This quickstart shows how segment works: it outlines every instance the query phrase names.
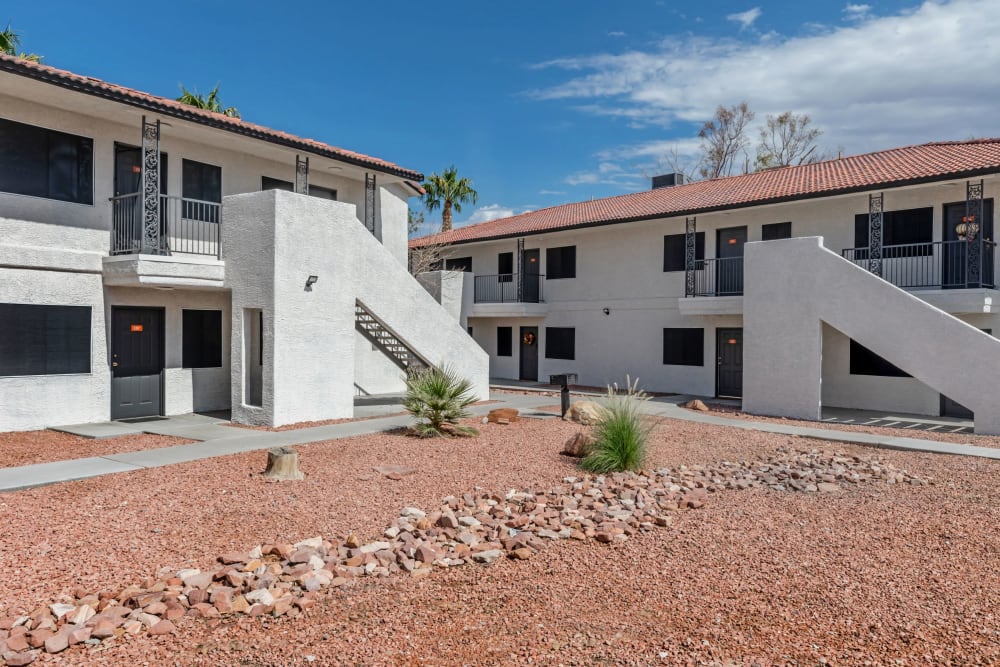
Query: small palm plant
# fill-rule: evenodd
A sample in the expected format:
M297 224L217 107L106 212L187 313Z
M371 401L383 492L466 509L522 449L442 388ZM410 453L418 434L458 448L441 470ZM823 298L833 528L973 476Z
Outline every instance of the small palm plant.
M474 428L459 425L457 420L471 416L468 406L476 402L477 398L472 392L472 383L448 367L413 370L406 376L406 391L403 403L404 408L419 420L413 428L414 432L422 437L461 435L474 435L479 432Z
M648 436L656 424L645 424L640 407L651 397L638 387L638 378L634 383L627 376L625 391L620 391L617 383L609 385L605 409L595 425L593 434L594 442L589 454L581 461L581 467L589 472L600 474L639 469L644 461Z

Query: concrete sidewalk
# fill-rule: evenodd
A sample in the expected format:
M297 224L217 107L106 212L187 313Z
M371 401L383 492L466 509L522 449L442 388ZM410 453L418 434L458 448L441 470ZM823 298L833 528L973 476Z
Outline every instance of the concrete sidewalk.
M408 426L413 422L411 416L400 415L278 432L258 431L213 423L180 419L177 426L168 426L159 421L157 432L198 434L207 438L202 442L156 449L0 469L0 492L10 491L146 468L151 468L276 447L298 445L382 432ZM971 456L1000 460L1000 449L902 437L888 436L849 431L726 418L685 409L678 406L691 397L672 396L650 400L643 409L649 414L686 421L894 449ZM482 415L497 407L515 407L526 417L555 418L552 413L538 412L539 407L553 404L552 396L511 394L496 394L492 398L499 402L472 407L473 414Z

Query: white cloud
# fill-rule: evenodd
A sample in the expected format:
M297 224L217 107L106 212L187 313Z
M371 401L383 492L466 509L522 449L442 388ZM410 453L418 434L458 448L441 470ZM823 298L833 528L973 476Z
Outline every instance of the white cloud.
M561 195L565 195L568 193L565 191L551 190L547 189L543 189L539 191L540 195L550 196Z
M612 31L607 33L609 37L622 38L626 37L627 33L623 31Z
M464 224L474 224L512 216L516 214L514 209L496 204L490 204L476 209Z
M735 22L740 24L740 30L746 30L752 27L755 22L762 15L762 10L758 7L754 7L743 12L730 14L726 16L727 20Z
M871 5L867 4L849 4L844 7L842 11L845 17L849 21L863 21L871 18Z
M722 40L688 36L671 38L648 50L558 59L538 66L568 72L567 80L555 87L531 93L538 99L571 101L586 113L617 117L632 125L683 126L693 135L701 123L711 117L716 107L747 100L760 119L788 110L811 115L816 126L824 130L822 144L854 153L933 140L1000 135L994 112L1000 105L1000 87L989 85L1000 65L1000 5L993 0L927 0L918 7L890 16L868 17L850 25L834 26L797 36L758 40ZM654 156L664 141L610 148L596 158L603 162ZM567 183L601 183L597 168L571 175Z

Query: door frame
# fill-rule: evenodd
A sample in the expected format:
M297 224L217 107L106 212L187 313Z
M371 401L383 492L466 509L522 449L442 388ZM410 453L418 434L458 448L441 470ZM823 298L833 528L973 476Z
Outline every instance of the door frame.
M743 392L742 379L740 385L740 396L734 396L726 394L721 394L719 390L720 383L721 363L721 345L724 337L722 332L729 332L738 331L740 335L739 338L740 356L741 362L740 366L742 370L743 350L743 327L716 327L715 366L715 397L720 398L738 399L742 400L742 394ZM730 337L727 334L726 338Z
M159 372L159 383L160 387L159 396L158 416L163 416L165 412L165 370L166 366L165 349L165 333L166 311L165 307L120 304L122 305L110 305L110 316L108 320L108 327L109 331L108 342L109 352L108 357L109 383L113 384L114 376L113 362L115 351L115 344L114 321L116 311L138 310L143 311L154 311L159 313L158 331L161 362L162 366ZM110 401L110 412L111 420L115 420L115 398L113 387L109 387Z

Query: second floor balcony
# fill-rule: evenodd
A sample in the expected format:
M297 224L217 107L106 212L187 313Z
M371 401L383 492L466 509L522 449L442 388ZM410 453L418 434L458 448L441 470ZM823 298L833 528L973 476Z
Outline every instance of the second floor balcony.
M996 266L997 258L995 242L983 239L977 239L972 241L958 240L883 246L881 261L875 265L871 261L869 248L850 248L843 251L841 256L861 267L878 272L883 279L903 289L916 290L996 289Z
M222 207L220 203L197 200L161 194L158 199L158 208L148 216L140 193L131 193L112 198L112 224L110 254L115 256L136 254L169 256L175 254L198 255L220 258L221 242Z
M507 273L500 274L476 275L474 281L474 303L526 303L533 304L543 302L543 291L544 275L529 273Z

